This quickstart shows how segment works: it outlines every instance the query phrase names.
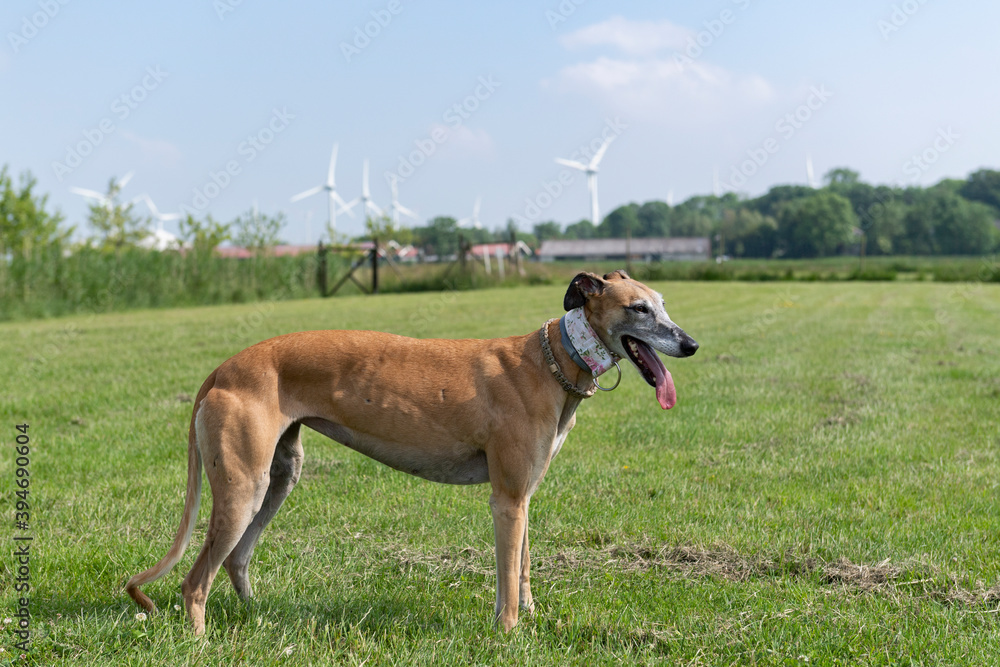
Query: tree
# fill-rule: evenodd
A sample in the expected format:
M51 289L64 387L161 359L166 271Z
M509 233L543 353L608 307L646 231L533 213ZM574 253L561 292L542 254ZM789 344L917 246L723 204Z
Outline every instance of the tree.
M535 224L533 227L533 233L539 243L543 242L548 239L556 239L562 237L561 227L559 223L554 221L548 221Z
M996 214L996 210L979 201L969 201L959 196L948 195L947 200L950 204L939 215L935 234L939 240L940 252L949 255L973 255L989 253L995 247L997 231L993 223Z
M414 229L414 232L422 246L428 247L433 255L445 256L457 253L459 229L455 218L448 216L438 216L430 220L426 227Z
M412 229L401 226L395 222L388 216L384 214L378 217L373 217L369 216L366 221L366 234L359 238L359 240L372 240L377 238L381 244L390 241L395 241L402 245L407 245L413 242L414 234Z
M225 241L231 239L231 224L218 223L209 214L203 222L196 219L189 214L179 222L181 237L185 242L190 244L194 252L199 255L206 255L212 253L216 247Z
M33 191L37 180L28 172L21 174L19 187L15 187L6 166L0 168L0 257L9 253L16 259L27 259L35 253L53 245L64 243L72 233L72 228L64 229L60 227L63 217L59 212L53 213L46 211L48 195L35 195Z
M833 255L851 240L852 232L858 222L848 199L835 193L827 191L813 191L813 195L787 202L780 207L777 220L779 234L787 255L794 257L820 257Z
M672 210L669 204L662 201L654 200L643 204L637 212L637 216L639 225L637 230L632 230L635 236L656 238L661 237L667 237L671 235L671 222Z
M753 257L768 258L773 255L777 245L777 224L774 219L749 208L741 208L726 211L720 231L724 236L726 243L726 253L738 257Z
M102 249L118 252L128 246L132 246L148 235L150 220L133 213L134 203L122 203L119 199L121 186L117 180L113 178L109 181L108 189L104 200L89 205L88 223L99 234L98 243Z
M924 191L904 217L905 239L902 249L912 254L979 254L989 252L995 246L994 210L982 203L970 201L946 189L931 189Z
M824 175L823 180L828 186L847 185L855 184L860 182L860 173L845 167L838 167L830 170Z
M702 218L708 218L708 226L707 233L715 230L722 221L726 210L731 210L746 205L735 192L728 192L720 196L709 195L705 196L693 196L675 208L675 213L689 214L697 212ZM706 234L683 234L684 236L701 235ZM676 235L682 235L675 231Z
M713 235L713 230L716 225L711 217L705 213L697 206L689 206L689 200L672 210L670 234L677 237L701 237Z
M233 240L237 245L252 251L256 255L262 255L279 243L279 232L285 224L285 217L282 212L272 216L261 214L255 206L233 220L231 226L234 231Z
M908 207L901 201L890 196L886 196L877 199L869 206L857 209L861 229L865 236L867 250L869 254L891 254L899 250L901 239L905 233L904 220Z
M628 230L634 236L639 228L639 221L638 217L639 205L635 203L629 203L612 210L597 227L598 236L605 238L624 238Z
M1000 171L981 169L971 174L960 189L959 194L969 200L983 203L992 206L1000 214Z
M771 188L768 193L748 202L749 205L764 215L776 216L779 207L786 202L810 196L815 193L815 190L807 186L795 185L779 185Z
M586 239L595 238L597 234L597 229L589 219L583 219L578 222L568 225L564 231L563 238L570 239Z
M903 220L904 232L900 248L905 254L924 255L937 254L939 250L934 231L936 222L937 208L929 195L922 193L918 199L909 206Z

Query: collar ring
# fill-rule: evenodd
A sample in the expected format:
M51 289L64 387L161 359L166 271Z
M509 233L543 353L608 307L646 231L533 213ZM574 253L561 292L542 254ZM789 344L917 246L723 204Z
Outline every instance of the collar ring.
M599 390L606 392L612 391L618 387L622 379L622 372L620 367L617 361L613 361L614 365L618 372L618 376L617 380L613 386L607 388L600 386L598 379L598 375L593 378L594 383Z

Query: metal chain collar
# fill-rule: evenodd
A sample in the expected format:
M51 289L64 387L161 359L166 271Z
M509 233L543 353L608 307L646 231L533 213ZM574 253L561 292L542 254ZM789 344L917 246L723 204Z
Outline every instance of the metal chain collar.
M548 333L548 326L557 319L553 318L545 322L539 331L540 338L543 354L550 370L556 379L567 393L582 399L590 398L596 393L597 389L596 383L592 383L591 387L588 391L583 391L578 388L564 375L555 359L551 349Z

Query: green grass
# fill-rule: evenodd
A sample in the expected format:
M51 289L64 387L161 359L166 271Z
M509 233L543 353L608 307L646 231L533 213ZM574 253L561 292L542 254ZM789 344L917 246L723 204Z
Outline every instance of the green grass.
M257 599L244 605L221 572L208 601L208 638L193 638L180 611L180 584L201 544L211 498L207 493L192 545L176 570L145 589L163 610L142 622L122 589L126 578L158 561L174 536L183 501L190 399L212 368L250 343L284 332L320 328L372 328L420 336L487 337L529 332L560 311L563 286L282 302L125 313L0 325L2 500L6 526L14 516L14 424L30 423L34 641L30 659L38 664L367 664L709 664L993 664L1000 648L1000 513L1000 419L1000 286L976 283L657 283L672 316L703 346L693 359L669 360L680 402L670 413L658 409L653 391L630 369L618 390L584 402L574 431L531 502L533 586L538 609L507 636L492 630L494 583L488 488L437 485L398 473L308 431L303 478L263 537L250 571ZM5 611L13 609L11 547L0 559ZM7 625L0 661L17 653Z

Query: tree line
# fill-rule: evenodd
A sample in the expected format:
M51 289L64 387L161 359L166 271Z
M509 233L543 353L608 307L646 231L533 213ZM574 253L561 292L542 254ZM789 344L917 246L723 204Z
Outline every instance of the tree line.
M981 255L1000 249L1000 171L981 169L963 179L945 179L930 187L873 185L861 181L858 172L840 167L826 173L821 189L800 185L780 185L753 199L730 193L719 196L695 196L674 207L656 199L642 204L630 203L614 209L595 227L587 219L563 228L554 220L534 225L536 239L621 238L629 234L635 237L711 237L717 254L751 258L812 258L864 251L873 255Z
M821 188L798 185L777 185L759 197L749 198L733 193L694 196L674 207L661 200L625 204L613 210L596 226L586 219L564 226L555 220L536 223L531 230L519 229L512 219L496 230L464 227L452 216L436 216L422 226L407 228L396 226L389 219L368 220L367 232L355 241L377 237L417 246L426 256L453 256L463 240L469 243L507 242L515 238L536 249L546 239L622 238L629 234L635 237L711 237L716 254L752 258L813 258L862 251L872 255L976 255L1000 249L1000 171L981 169L963 179L945 179L930 187L874 185L863 182L856 171L838 167L825 174ZM0 168L0 255L11 261L53 252L53 248L72 251L69 240L74 231L59 212L49 210L47 195L36 193L36 180L27 172L16 183L6 166ZM188 216L180 222L181 239L196 253L209 253L225 240L262 254L278 243L285 221L283 214L267 215L252 208L228 223ZM91 204L87 220L94 233L84 246L115 254L138 244L152 229L153 219L139 215L131 202L122 202L116 181L110 181L105 201Z

